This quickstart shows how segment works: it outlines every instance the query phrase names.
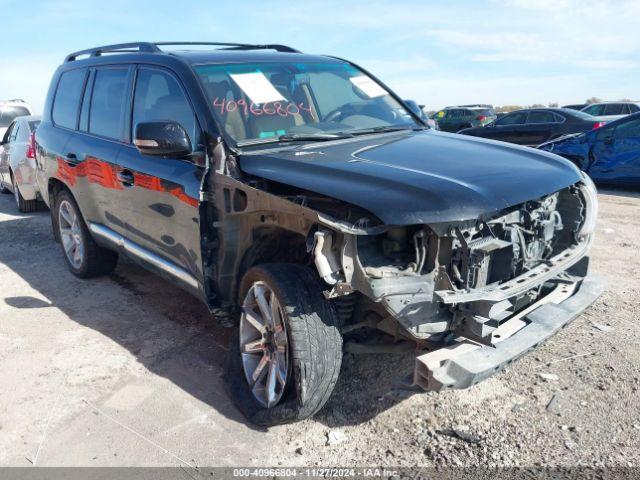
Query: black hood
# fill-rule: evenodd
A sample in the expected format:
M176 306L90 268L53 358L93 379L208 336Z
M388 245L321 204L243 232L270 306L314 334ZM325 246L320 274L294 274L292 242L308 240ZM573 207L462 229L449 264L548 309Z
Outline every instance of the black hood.
M569 162L556 155L526 147L430 130L366 136L353 139L303 145L292 149L274 149L242 155L240 159L240 168L246 173L329 196L358 206L371 212L388 225L426 224L470 220L549 194L575 183L581 179L579 171Z

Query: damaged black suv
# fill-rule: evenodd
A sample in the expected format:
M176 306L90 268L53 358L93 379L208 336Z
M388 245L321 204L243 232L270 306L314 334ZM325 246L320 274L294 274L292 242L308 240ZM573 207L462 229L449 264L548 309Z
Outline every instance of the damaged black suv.
M569 162L548 152L430 130L410 106L364 69L342 59L304 54L283 45L210 44L207 51L184 44L136 43L100 47L70 54L54 75L37 135L37 179L44 199L50 207L53 228L71 272L83 279L112 271L121 253L203 299L217 319L234 329L227 376L230 390L241 410L255 423L269 425L302 419L316 413L328 399L339 375L343 351L415 351L415 368L409 383L428 390L467 387L494 373L559 330L599 296L601 285L588 275L588 250L596 227L597 199L593 183Z

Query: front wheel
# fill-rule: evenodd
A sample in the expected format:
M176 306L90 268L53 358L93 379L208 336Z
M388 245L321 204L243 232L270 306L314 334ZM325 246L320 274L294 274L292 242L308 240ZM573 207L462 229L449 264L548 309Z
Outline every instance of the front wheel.
M288 264L267 264L250 269L242 279L239 295L241 310L238 328L231 342L227 381L232 397L244 415L255 424L269 426L297 421L311 416L321 409L331 395L339 374L342 357L342 342L337 315L332 305L323 295L323 287L316 273L303 266Z

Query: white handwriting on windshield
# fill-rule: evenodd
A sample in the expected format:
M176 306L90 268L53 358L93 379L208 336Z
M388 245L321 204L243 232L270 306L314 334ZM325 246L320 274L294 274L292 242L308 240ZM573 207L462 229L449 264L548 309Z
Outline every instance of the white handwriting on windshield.
M310 106L305 106L302 102L297 104L289 102L280 102L280 101L264 103L260 105L240 99L238 101L215 97L213 100L213 106L219 111L221 115L232 112L237 110L243 112L245 116L250 114L255 116L266 115L278 115L284 117L301 114L302 112L306 112L312 115L312 110Z

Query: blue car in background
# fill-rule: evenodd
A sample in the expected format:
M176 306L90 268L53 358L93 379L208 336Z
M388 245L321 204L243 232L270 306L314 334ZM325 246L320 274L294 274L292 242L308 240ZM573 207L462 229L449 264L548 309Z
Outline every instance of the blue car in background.
M615 184L640 185L640 113L636 113L610 123L597 129L581 134L568 135L542 144L538 148L560 155L570 160L597 182Z

